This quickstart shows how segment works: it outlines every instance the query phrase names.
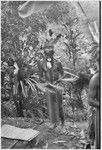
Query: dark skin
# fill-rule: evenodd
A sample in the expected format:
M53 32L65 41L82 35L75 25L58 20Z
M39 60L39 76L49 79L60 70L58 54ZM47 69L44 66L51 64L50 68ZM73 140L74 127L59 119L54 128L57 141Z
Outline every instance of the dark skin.
M40 81L42 82L46 82L55 83L53 82L59 80L59 75L63 76L64 72L62 66L62 64L54 59L53 57L54 53L51 48L51 51L47 51L47 53L45 50L45 59L44 61L39 63L39 69ZM64 122L64 118L62 106L62 97L59 93L58 95L59 103L58 102L59 108L59 115L61 119L62 125L63 127ZM50 68L47 67L47 62L50 62L52 67Z
M88 101L90 106L92 106L99 109L100 107L99 96L97 92L99 92L99 74L97 73L91 78L89 86L89 100ZM97 100L97 98L98 98L98 99Z
M96 115L92 117L95 118L95 122L92 123L95 123L95 147L96 149L100 149L100 106L101 108L100 103L100 91L99 76L99 72L98 70L91 79L90 81L89 88L89 99L88 101L89 105L97 109L95 110L96 114ZM97 58L97 69L99 70L99 58Z
M39 63L39 69L40 73L39 71L40 79L42 82L47 82L45 81L50 82L51 82L51 83L59 79L59 75L63 76L64 72L63 71L62 64L61 63L56 61L55 59L54 61L53 55L54 55L53 51L48 51L50 52L45 52L45 61L44 61L41 63ZM46 66L46 64L49 59L50 59L51 64L52 68L50 69L49 70Z

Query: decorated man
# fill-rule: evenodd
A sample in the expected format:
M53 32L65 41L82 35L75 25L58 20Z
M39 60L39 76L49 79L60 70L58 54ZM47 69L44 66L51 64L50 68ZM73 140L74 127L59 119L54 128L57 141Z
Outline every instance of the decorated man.
M61 119L62 127L64 123L64 116L62 106L62 89L58 88L58 86L55 86L54 83L59 79L60 75L63 76L63 70L62 65L59 61L55 60L53 56L54 54L54 48L52 44L46 44L44 48L44 52L45 58L42 62L40 62L39 66L40 76L40 80L41 82L45 82L49 84L50 84L49 90L47 90L45 94L47 99L47 106L49 117L51 124L50 128L55 128L57 125L57 121L58 123L60 118ZM52 84L52 88L51 86Z

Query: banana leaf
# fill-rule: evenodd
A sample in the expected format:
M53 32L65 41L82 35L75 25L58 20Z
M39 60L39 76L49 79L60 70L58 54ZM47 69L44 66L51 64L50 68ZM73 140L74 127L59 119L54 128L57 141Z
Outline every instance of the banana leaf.
M24 3L25 4L20 5L18 9L18 13L21 18L25 18L28 17L34 13L43 12L44 10L49 8L52 3L55 3L52 1L28 1Z
M79 18L79 30L83 31L82 32L91 43L94 39L97 43L99 40L99 33L98 35L99 29L98 30L99 24L99 1L85 1L81 2L71 2L74 7L75 7L76 13Z

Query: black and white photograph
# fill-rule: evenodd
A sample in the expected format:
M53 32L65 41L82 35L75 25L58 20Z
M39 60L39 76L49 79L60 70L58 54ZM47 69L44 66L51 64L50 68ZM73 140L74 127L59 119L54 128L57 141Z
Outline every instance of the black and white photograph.
M77 1L71 0L53 1L16 1L2 0L1 2L1 149L101 149L101 96L100 92L101 86L101 1L95 0Z

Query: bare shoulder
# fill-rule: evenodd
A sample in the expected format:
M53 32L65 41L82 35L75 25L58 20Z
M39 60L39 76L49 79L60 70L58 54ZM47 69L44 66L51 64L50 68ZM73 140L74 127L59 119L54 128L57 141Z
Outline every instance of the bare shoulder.
M93 88L91 87L95 88L97 85L98 87L99 81L99 73L98 72L94 74L90 81L89 86L89 87Z

